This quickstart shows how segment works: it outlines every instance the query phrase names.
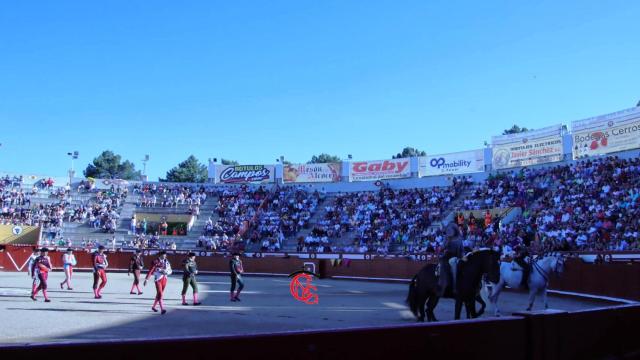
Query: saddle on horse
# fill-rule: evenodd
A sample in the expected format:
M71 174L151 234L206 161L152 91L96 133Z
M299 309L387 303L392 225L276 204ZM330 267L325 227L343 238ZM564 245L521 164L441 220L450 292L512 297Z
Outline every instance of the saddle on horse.
M522 276L521 285L523 288L528 290L528 282L531 271L531 265L527 260L527 258L523 256L519 256L519 257L514 258L515 263L521 268L522 272Z
M448 258L450 259L442 258L440 261L436 269L436 274L439 278L438 284L439 286L438 297L453 297L457 292L457 279L458 269L461 264L459 258L455 257Z

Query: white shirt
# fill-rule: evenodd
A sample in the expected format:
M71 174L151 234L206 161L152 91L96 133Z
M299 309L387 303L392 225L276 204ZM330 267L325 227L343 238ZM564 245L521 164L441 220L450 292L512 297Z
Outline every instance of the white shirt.
M78 263L77 262L75 256L76 255L70 254L65 254L67 253L63 254L63 264L66 265L68 264L74 266Z

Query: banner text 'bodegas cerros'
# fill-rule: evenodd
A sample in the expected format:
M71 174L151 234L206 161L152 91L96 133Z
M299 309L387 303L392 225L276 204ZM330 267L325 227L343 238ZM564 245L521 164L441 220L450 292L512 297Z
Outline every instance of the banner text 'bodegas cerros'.
M573 154L573 158L576 159L588 156L602 155L615 152L640 148L640 107L636 107L609 114L599 116L572 122Z
M350 163L349 172L349 182L364 181L373 181L389 179L407 178L411 176L410 162L410 158L398 158L400 159L365 161L358 161Z
M563 145L561 133L562 125L556 125L538 130L529 131L521 133L497 136L492 137L493 156L492 161L492 165L494 169L500 169L525 166L528 166L561 161L563 158Z

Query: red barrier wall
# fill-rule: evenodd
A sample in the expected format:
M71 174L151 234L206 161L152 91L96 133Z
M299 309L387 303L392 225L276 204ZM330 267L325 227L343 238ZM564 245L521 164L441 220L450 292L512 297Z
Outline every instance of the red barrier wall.
M536 360L589 359L609 359L636 358L640 357L640 341L638 341L638 323L640 323L640 306L636 305L619 306L603 309L547 314L542 312L517 314L525 316L529 333L529 338L527 352L532 355L529 359ZM635 353L635 357L628 355Z
M640 301L640 263L636 262L631 263L610 263L596 264L586 263L578 259L573 258L567 260L564 272L561 277L552 277L550 281L550 289L592 294L636 300Z
M351 277L403 279L410 279L423 267L432 262L411 260L404 258L361 260L351 260L343 259L340 264L328 260L273 257L263 258L243 258L244 268L247 273L279 274L288 274L301 269L305 262L315 263L317 273L324 277L346 276ZM550 289L636 300L640 301L640 262L595 264L585 263L579 259L573 258L567 260L564 272L560 278L551 277ZM3 271L16 271L15 267L8 257L8 253L20 268L31 254L31 247L14 247L8 246L4 252L0 252L0 266L4 267ZM229 258L221 255L197 257L199 271L228 272ZM116 253L108 253L109 268L126 270L132 253ZM91 254L83 251L75 252L79 268L91 269ZM168 257L174 269L179 269L185 255L171 254ZM50 254L54 267L61 267L61 252L52 251ZM153 256L145 256L145 264L148 269Z
M381 278L410 279L426 265L429 264L425 261L416 261L403 258L396 258L392 259L356 260L349 261L344 259L340 265L333 266L330 260L321 260L324 264L325 273L327 277L340 276L368 277Z
M370 328L281 333L264 335L207 338L171 339L151 341L100 341L88 343L17 346L0 346L0 356L11 360L33 358L75 358L81 354L89 354L96 359L111 359L124 356L135 358L170 358L203 359L230 357L237 359L408 359L412 358L443 359L529 359L533 360L596 359L636 359L640 357L640 343L637 339L637 325L640 321L640 305L635 305L569 313L530 313L498 319L435 323Z
M0 347L0 357L13 360L27 358L75 359L79 354L91 354L91 358L113 359L125 355L132 358L159 359L171 358L190 359L217 359L224 358L261 360L274 359L324 359L328 360L367 359L410 359L414 358L435 359L524 359L526 324L524 318L506 318L496 320L483 320L370 328L327 331L295 332L265 335L154 341L88 343L84 344L17 347ZM499 339L501 346L492 346Z

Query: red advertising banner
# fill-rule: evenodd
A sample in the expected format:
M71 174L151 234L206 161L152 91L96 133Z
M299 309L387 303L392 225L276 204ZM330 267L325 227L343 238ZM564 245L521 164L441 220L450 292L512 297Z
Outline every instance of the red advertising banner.
M410 162L410 158L402 158L398 159L351 162L349 170L349 182L362 181L372 181L390 179L407 178L411 176Z

